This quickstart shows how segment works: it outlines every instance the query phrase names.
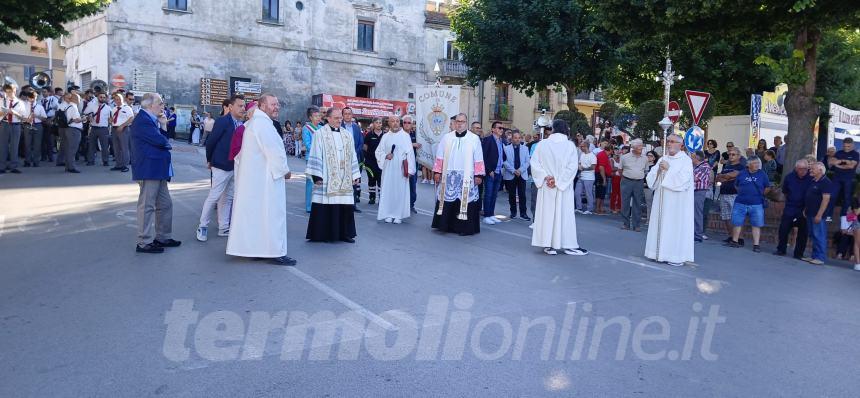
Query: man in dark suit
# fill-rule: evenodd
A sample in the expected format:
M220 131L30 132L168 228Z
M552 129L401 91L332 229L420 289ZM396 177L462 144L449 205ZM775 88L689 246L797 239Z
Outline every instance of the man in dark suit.
M144 253L162 253L165 247L177 247L182 243L172 239L172 202L167 183L173 175L171 160L171 146L167 138L160 133L158 121L163 111L163 101L159 95L154 93L146 93L141 101L141 110L136 116L130 127L130 134L132 147L131 154L132 177L140 186L137 214L138 234L136 251Z
M245 101L241 95L235 95L230 98L227 113L217 119L205 143L207 164L212 174L210 191L204 203L196 235L197 240L202 242L208 240L208 225L210 221L210 215L217 203L219 229L218 236L229 236L229 230L234 188L234 161L229 158L230 148L234 132L244 119L245 109Z
M482 149L484 160L486 177L482 185L483 191L483 207L484 223L491 225L499 223L501 221L494 216L496 200L502 181L502 161L503 145L501 136L504 129L499 121L492 124L492 133L486 137L482 138Z

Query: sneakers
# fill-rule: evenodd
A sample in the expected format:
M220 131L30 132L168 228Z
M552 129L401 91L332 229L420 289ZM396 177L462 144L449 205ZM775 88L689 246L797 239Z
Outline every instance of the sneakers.
M389 217L390 218L385 218L384 221L386 223L392 223L394 219Z
M534 229L534 223L533 223L529 225L530 230L531 229Z
M403 220L396 218L394 219L393 220L393 224L401 224Z
M816 259L811 259L808 261L810 264L817 265L823 265L824 263L823 261Z
M494 225L498 222L492 217L485 217L483 220L484 223L488 225Z
M579 247L581 248L566 249L565 248L564 253L568 255L580 256L587 255L588 251L586 249Z
M522 215L521 214L520 219L527 221L531 221L531 218L526 215Z
M855 264L854 266L854 270L856 271L860 271L860 264Z
M742 246L739 242L736 242L730 239L729 241L723 244L723 246L725 246L733 248L738 248Z
M591 211L587 210L580 212L584 215L592 215L593 213Z
M558 253L555 249L547 247L548 248L544 248L544 253L548 255L557 255Z
M229 229L228 230L220 231L219 231L217 235L220 237L228 237L230 232Z
M680 267L684 266L684 263L674 262L667 262L668 265L675 267Z
M760 253L761 251L761 249L759 245L753 245L753 252Z
M708 240L709 238L708 236L703 234L701 237L703 240Z
M490 218L496 223L501 223L502 221L495 216L491 216Z
M202 242L206 242L208 239L208 228L206 227L201 227L203 226L197 228L196 237L198 241Z

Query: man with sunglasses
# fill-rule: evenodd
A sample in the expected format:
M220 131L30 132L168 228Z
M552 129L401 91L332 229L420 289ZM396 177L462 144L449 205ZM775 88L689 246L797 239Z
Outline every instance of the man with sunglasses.
M727 143L728 149L726 153L728 157L728 161L724 164L720 174L716 176L716 181L720 188L720 211L721 219L724 221L728 237L725 241L727 243L731 241L733 226L731 221L734 202L737 196L737 189L735 185L735 180L738 175L745 167L741 160L740 152L735 146L728 146L732 143ZM744 246L744 240L740 238L738 242L740 246Z

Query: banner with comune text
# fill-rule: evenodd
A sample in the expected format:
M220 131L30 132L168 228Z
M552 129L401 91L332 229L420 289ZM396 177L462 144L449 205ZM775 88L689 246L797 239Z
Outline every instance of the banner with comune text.
M425 167L433 168L436 150L443 135L450 131L450 118L460 112L460 100L461 86L457 85L449 86L442 86L428 85L415 87L415 115L417 126L416 142L422 145L415 160Z

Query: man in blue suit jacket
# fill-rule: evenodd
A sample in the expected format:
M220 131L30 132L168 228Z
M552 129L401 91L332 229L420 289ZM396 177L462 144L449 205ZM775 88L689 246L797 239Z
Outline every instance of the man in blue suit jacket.
M211 171L211 185L209 193L204 203L196 234L197 240L203 242L208 240L208 225L210 221L210 215L217 203L219 233L218 236L228 236L229 232L234 189L234 161L229 159L230 149L234 132L238 126L243 123L245 111L245 101L241 95L234 95L229 100L226 114L216 119L213 128L205 142L207 165Z
M132 178L140 185L137 214L138 234L136 251L144 253L162 253L165 247L177 247L182 243L172 239L172 202L167 183L173 175L171 160L171 146L168 140L159 130L158 118L163 111L163 101L158 94L146 93L141 101L141 109L130 126Z
M530 177L528 172L530 159L529 150L526 146L521 144L522 135L518 130L514 130L511 135L511 144L504 147L503 154L503 177L505 186L508 194L512 220L517 216L517 198L519 201L519 211L520 217L524 220L530 220L527 214L526 185L526 180Z
M491 225L501 222L500 220L494 217L496 200L502 183L502 149L503 145L501 136L504 129L499 121L492 124L492 133L482 139L482 150L484 158L485 170L485 175L484 184L482 184L484 197L483 205L484 223Z

